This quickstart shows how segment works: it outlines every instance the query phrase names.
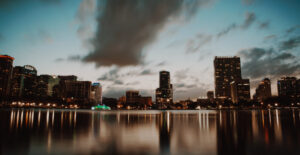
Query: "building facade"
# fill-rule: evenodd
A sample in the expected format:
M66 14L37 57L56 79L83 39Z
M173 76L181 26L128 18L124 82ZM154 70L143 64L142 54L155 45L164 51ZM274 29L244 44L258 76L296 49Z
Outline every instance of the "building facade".
M9 97L10 93L10 87L12 76L13 66L13 62L14 58L7 55L0 55L0 99L4 99L3 100Z
M156 103L159 104L169 104L173 103L173 87L170 81L170 73L167 71L161 71L159 74L159 88L156 89Z
M216 98L231 98L231 88L230 83L234 81L241 80L242 78L241 73L241 69L240 58L238 57L215 57L214 62L214 67L215 87L215 94Z
M236 104L240 102L249 102L250 100L250 83L249 79L242 79L240 80L232 81L230 85L231 85L231 95L232 101L235 105Z
M300 95L296 93L299 92L299 79L298 81L296 77L282 77L281 79L277 81L278 95L280 97L285 97L294 98L298 96L300 96ZM298 83L298 87L297 85Z
M267 99L271 97L272 96L271 91L271 83L270 79L266 78L261 81L256 89L255 94L253 98L260 102L262 102Z

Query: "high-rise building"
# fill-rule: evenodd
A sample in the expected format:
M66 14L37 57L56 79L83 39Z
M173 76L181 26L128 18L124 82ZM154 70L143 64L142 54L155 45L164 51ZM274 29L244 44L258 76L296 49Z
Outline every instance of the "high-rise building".
M159 88L156 89L156 103L159 104L168 104L173 103L173 90L172 85L170 81L170 73L167 71L162 71L160 72L159 81Z
M93 83L91 87L91 99L94 100L96 104L102 104L102 87L100 83L98 81L97 83Z
M7 55L0 55L0 99L4 99L8 97L9 97L10 89L10 85L12 77L13 66L13 62L14 58Z
M24 80L24 88L23 95L25 98L29 98L31 99L37 97L35 96L37 85L37 72L36 68L30 65L25 65L23 71L25 77Z
M66 82L70 81L72 82L73 80L73 82L77 81L77 76L72 75L68 75L66 76L58 76L59 82L59 84L55 86L54 87L54 92L53 96L59 98L63 99L64 101L67 97L67 93Z
M266 78L261 81L256 89L256 92L253 98L260 102L264 101L266 99L270 98L272 96L271 91L271 84L270 79Z
M250 83L249 79L240 79L242 80L238 80L232 81L230 85L231 85L231 92L232 102L236 104L237 103L242 102L246 102L250 101Z
M34 67L29 65L24 65L26 66L16 66L13 68L13 72L11 90L11 96L14 98L30 97L34 97L35 89L36 89L37 71Z
M241 69L240 58L238 57L215 57L214 62L214 67L215 73L214 71L215 79L215 94L216 98L231 98L231 90L230 83L234 81L241 80L242 78L241 73Z
M279 80L278 80L277 84L278 90L278 96L283 97L288 97L293 98L297 96L297 78L295 77L283 77Z

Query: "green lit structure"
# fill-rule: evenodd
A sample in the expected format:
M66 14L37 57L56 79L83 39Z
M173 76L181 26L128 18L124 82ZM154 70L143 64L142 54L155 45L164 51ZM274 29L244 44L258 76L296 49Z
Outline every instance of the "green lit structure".
M96 106L92 106L92 108L90 109L95 110L110 110L112 109L108 106L104 105L98 105Z

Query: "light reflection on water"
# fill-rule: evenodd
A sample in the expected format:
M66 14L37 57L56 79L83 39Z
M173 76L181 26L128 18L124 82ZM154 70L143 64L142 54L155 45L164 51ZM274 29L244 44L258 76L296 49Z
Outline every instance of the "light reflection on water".
M273 110L237 110L207 111L203 110L199 111L100 111L78 110L12 109L2 109L0 112L0 154L108 154L258 154L266 153L271 154L300 154L300 132L300 113L298 109Z

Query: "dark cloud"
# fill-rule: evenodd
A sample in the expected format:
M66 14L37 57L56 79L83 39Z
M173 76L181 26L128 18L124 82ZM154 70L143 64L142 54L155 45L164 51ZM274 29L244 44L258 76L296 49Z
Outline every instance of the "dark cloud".
M252 12L246 12L245 16L245 20L243 24L241 26L242 29L246 29L252 25L256 19L256 15Z
M212 35L200 34L199 34L194 38L192 39L187 42L187 47L186 52L189 53L194 53L198 51L199 51L199 49L208 43L211 42L211 41L213 37Z
M202 5L207 5L212 0L185 0L187 1L179 0L151 0L147 1L133 0L108 0L98 5L102 7L98 10L99 16L97 20L98 25L96 34L92 40L93 50L87 55L83 59L84 62L90 62L95 63L97 67L102 66L108 66L115 65L120 66L137 65L142 63L144 59L143 49L155 39L158 32L166 23L170 19L174 19L182 14L183 14L187 17L191 17Z
M238 55L242 57L242 72L243 76L252 78L253 79L257 79L257 78L261 79L265 77L279 77L283 76L299 74L300 68L300 64L299 62L300 58L290 53L282 53L276 52L272 49L254 48L243 50L239 52L238 51Z
M160 62L154 66L159 66L157 67L162 66L166 65L166 61L161 61L163 62Z
M280 45L280 50L290 50L296 48L300 46L300 36L296 36L298 37L293 37L287 40L282 42Z
M223 30L216 34L217 38L219 38L227 34L232 31L233 31L237 29L241 29L245 30L249 28L256 20L256 15L252 12L246 12L245 17L245 18L242 24L238 24L234 23L230 25Z

